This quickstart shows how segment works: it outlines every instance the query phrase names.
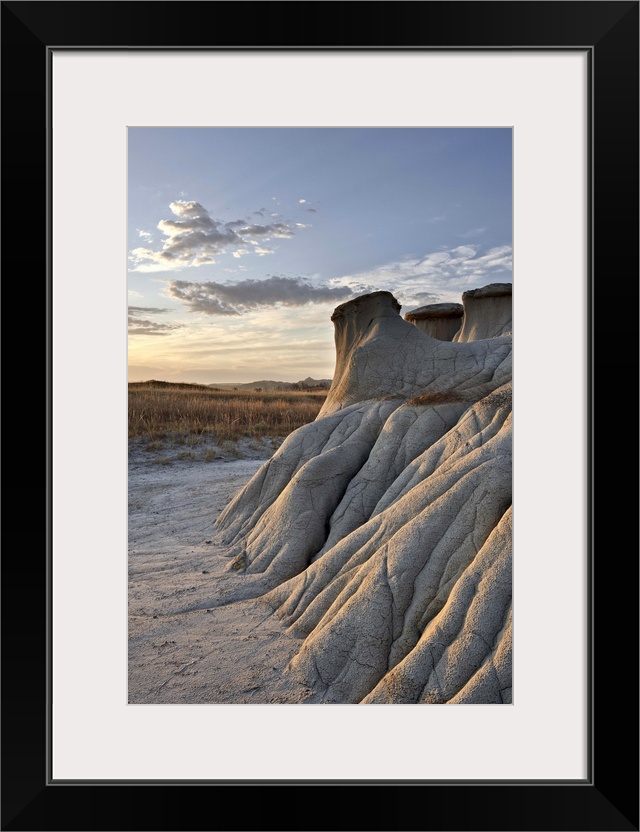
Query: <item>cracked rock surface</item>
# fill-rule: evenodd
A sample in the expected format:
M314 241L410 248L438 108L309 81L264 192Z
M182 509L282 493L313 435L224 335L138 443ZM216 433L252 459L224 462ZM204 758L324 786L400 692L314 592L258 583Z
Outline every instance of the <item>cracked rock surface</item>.
M511 703L511 537L512 533L511 284L496 284L463 294L464 316L454 341L436 339L400 316L399 302L388 292L374 292L343 304L335 309L336 368L332 386L317 420L295 431L225 508L215 523L215 543L228 553L227 569L217 577L223 589L203 603L211 608L257 601L282 625L292 647L285 673L314 703L498 703Z

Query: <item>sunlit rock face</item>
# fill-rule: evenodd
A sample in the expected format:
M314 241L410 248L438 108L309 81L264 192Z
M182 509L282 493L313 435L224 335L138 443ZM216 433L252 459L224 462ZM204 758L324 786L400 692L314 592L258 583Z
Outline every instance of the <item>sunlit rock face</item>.
M453 340L460 342L465 342L508 335L512 333L512 283L496 283L462 293L464 312L462 327Z
M454 303L440 303L423 306L406 313L403 319L413 324L426 334L438 340L451 341L461 327L464 310L462 304Z
M458 341L437 340L400 316L400 305L389 292L374 292L343 304L335 310L336 371L327 399L316 421L292 433L222 514L217 523L219 540L230 546L230 572L238 576L237 598L260 595L303 642L287 671L318 694L319 701L330 703L511 703L511 506L512 488L511 337L496 334L506 326L506 293L465 292L465 317ZM494 325L479 305L486 300L500 318ZM481 331L493 333L477 340L469 337Z

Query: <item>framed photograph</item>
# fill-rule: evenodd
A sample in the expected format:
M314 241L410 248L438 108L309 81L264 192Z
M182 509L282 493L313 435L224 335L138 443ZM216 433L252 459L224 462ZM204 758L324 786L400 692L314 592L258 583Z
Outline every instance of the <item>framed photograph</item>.
M46 513L42 545L4 556L5 666L3 829L291 829L638 830L637 557L627 555L620 519L634 514L620 476L627 452L609 439L629 432L612 420L612 392L627 390L630 358L615 358L626 318L614 328L612 310L638 304L638 2L580 2L245 3L2 3L5 224L5 274L21 273L34 247L26 232L38 227L43 244L35 258L45 285L46 424ZM514 383L514 699L498 709L481 702L419 709L402 703L359 708L335 699L332 707L158 701L133 703L127 664L127 541L127 265L158 264L161 250L144 225L134 254L127 233L132 158L145 165L144 148L131 145L132 131L159 130L498 130L510 135L513 163ZM164 227L176 253L205 218L193 193L184 191ZM268 255L261 222L234 226L229 214L237 257ZM134 306L133 329L156 329L164 320L150 293ZM173 280L174 299L190 308L221 301L199 296L187 278ZM347 789L359 808L341 817L322 789ZM165 160L164 178L174 190L184 187L176 161ZM253 148L252 178L273 176L267 152L262 170ZM291 218L269 218L269 229L286 239ZM12 202L26 190L29 222ZM300 193L297 210L318 210ZM238 25L219 29L222 10ZM207 177L202 165L192 170L193 179ZM29 606L15 587L29 587ZM631 744L631 764L618 750ZM465 172L445 167L447 179Z

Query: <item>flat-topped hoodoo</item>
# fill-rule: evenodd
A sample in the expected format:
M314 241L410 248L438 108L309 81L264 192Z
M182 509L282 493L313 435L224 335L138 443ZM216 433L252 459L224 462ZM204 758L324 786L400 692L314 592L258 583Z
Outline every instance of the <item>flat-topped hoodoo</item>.
M512 283L495 283L479 288L463 292L462 299L464 310L464 316L461 329L454 338L454 341L465 342L510 335L512 331Z
M439 303L422 306L406 313L404 319L415 326L428 335L441 341L451 341L460 328L464 310L462 304L456 303Z

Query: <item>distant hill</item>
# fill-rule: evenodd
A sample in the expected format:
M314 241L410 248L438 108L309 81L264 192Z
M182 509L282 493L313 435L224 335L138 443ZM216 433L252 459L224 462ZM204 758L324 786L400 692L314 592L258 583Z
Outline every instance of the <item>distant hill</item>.
M221 389L253 390L260 389L266 391L281 390L285 391L287 390L330 389L332 379L315 379L308 377L298 382L291 382L268 380L262 380L245 383L213 383L206 386Z
M127 383L130 389L142 388L165 389L198 390L208 389L208 385L204 385L195 383L169 382L152 379L147 381L131 382Z

